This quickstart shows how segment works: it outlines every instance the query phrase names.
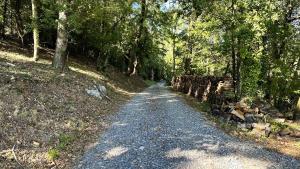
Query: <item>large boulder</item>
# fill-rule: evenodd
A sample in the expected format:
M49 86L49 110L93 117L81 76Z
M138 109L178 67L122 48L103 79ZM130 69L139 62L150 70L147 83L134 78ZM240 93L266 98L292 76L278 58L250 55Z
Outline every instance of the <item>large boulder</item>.
M269 136L271 133L271 127L269 123L254 123L252 124L253 130L250 132L254 135L259 136L264 136L269 137Z
M270 128L270 123L253 123L252 126L254 129L262 130L266 130L269 126Z
M107 96L107 90L105 86L101 85L94 85L93 88L89 89L86 89L87 94L91 96L98 97L96 98L102 99Z
M243 116L245 117L245 122L248 123L255 123L257 121L254 115L255 114L247 113Z

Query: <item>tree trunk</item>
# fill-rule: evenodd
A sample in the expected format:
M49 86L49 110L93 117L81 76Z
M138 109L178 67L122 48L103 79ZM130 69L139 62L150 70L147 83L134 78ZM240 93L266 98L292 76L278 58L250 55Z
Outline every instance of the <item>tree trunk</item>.
M296 104L295 110L293 115L293 119L295 120L299 120L300 114L300 97L298 97L298 100ZM294 70L293 81L297 81L298 78L299 80L299 75L298 71L300 67L300 59L299 57Z
M223 76L224 78L226 76L230 67L230 63L229 61L227 65L224 73Z
M135 55L133 63L132 73L129 75L132 76L137 74L137 72L138 59Z
M109 64L110 54L111 53L107 52L104 54L105 58L104 62L100 67L100 71L101 71L105 72L108 65Z
M172 46L173 44L172 49L173 60L172 71L173 77L177 76L176 75L176 33L178 21L179 15L176 15L175 25L174 26L172 32L172 38L173 42Z
M39 58L38 54L39 46L39 37L38 22L37 5L37 0L32 0L32 21L33 33L34 47L34 51L33 58L36 62Z
M233 31L232 29L231 36L231 50L232 66L232 74L234 89L235 94L236 92L236 56L235 51L234 40L235 42L234 38Z
M232 21L231 28L231 50L232 66L232 74L234 90L236 97L237 100L237 95L236 95L237 90L236 81L237 80L236 77L236 60L235 43L235 34L234 36L235 26L233 22ZM231 8L232 16L233 21L234 19L235 11L234 7L236 2L235 0L232 0Z
M175 42L175 38L174 36L173 43L172 52L173 58L173 60L172 71L174 77L176 73L176 53L175 48L176 46Z
M10 1L9 0L10 4L11 7L9 11L10 13L9 12L10 16L10 21L9 19L10 23L9 22L10 25L10 33L8 34L13 35L14 33L14 27L13 22L14 24L13 19L12 5L11 0Z
M241 45L240 47L241 44L239 43L241 43L239 39L238 40L237 48L236 60L237 58L236 73L236 93L238 100L241 96L241 56L240 49Z
M153 67L151 70L151 80L154 81L155 79L155 73Z
M5 37L5 27L7 23L7 12L8 0L4 0L2 17L3 19L2 28L1 26L1 31L2 39L6 38Z
M23 24L21 14L20 7L21 9L21 0L16 0L15 3L15 14L16 26L16 30L20 40L21 45L24 46L24 39L23 41L24 31Z
M146 17L146 0L141 0L141 17L139 23L139 28L134 47L135 48L139 49L137 53L137 50L134 50L134 55L131 55L132 63L132 73L131 71L130 76L138 74L137 73L137 69L139 57L138 55L140 55L143 47L143 45L141 41L142 34L144 31L144 24Z
M97 71L101 71L101 53L99 50L96 62L96 65Z
M65 69L66 65L66 53L68 41L67 29L66 28L67 18L65 9L61 9L63 10L59 11L59 18L57 32L57 37L56 44L55 55L53 59L53 63L52 64L55 69L58 69L62 71ZM61 5L63 5L63 0L59 0L58 3Z
M297 101L293 116L293 118L294 120L298 120L300 116L300 97L298 97L298 101Z

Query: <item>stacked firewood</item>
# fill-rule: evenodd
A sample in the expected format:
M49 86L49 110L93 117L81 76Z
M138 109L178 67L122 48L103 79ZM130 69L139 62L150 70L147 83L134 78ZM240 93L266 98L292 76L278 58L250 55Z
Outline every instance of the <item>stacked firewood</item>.
M227 100L225 99L232 99L232 97L226 93L234 92L233 91L233 82L232 78L226 77L204 76L198 76L187 75L183 76L175 77L172 80L172 85L174 90L187 94L196 98L202 101L208 101L213 104L221 103L225 101Z
M246 130L253 133L257 135L261 135L268 136L272 134L283 136L289 135L293 137L300 138L300 131L288 128L284 125L278 125L281 127L279 129L273 126L278 124L284 124L288 118L283 114L266 102L260 101L255 102L249 105L247 99L243 99L238 102L235 101L234 91L233 86L233 82L232 78L226 77L204 76L196 76L187 75L183 76L172 78L172 86L174 90L181 92L196 98L202 101L206 101L210 103L211 107L211 112L213 115L221 117L225 123L230 123L235 125L242 130Z

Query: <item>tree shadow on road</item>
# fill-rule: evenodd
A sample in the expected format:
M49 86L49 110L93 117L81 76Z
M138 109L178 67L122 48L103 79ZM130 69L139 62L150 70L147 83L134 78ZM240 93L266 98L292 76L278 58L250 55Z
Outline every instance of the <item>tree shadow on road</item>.
M290 157L269 151L253 143L241 141L228 135L209 124L201 114L185 104L177 95L171 93L164 88L158 86L154 86L137 96L130 102L123 107L111 127L101 138L98 144L85 155L78 168L252 168L300 168L300 162Z

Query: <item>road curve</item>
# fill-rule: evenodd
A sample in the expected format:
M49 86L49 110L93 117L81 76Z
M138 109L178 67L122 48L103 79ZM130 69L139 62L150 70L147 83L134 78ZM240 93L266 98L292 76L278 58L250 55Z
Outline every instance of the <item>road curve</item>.
M136 95L134 98L121 108L117 115L113 117L112 124L101 136L98 143L86 153L74 168L79 169L123 169L147 168L152 169L175 168L198 169L253 169L257 168L300 169L300 161L281 154L269 151L253 143L241 141L226 134L209 123L202 114L198 112L183 102L180 97L168 90L161 82L150 87L143 92Z

